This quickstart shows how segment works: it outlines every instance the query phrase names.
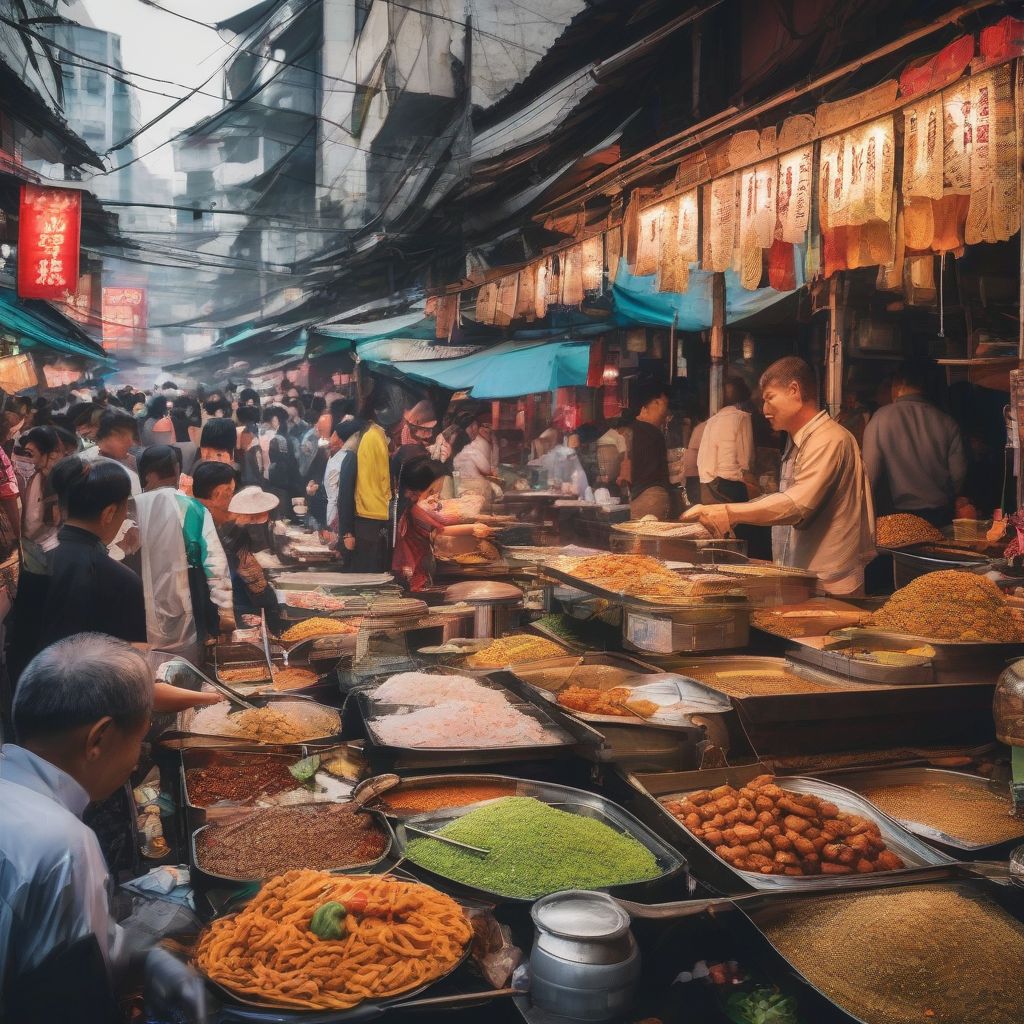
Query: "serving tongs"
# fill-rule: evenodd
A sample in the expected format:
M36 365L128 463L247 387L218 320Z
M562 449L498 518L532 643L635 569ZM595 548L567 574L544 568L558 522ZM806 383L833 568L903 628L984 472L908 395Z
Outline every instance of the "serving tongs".
M233 715L245 710L253 710L257 708L266 706L269 702L267 698L256 696L246 697L231 687L212 678L192 662L180 654L162 649L153 649L152 653L166 655L185 665L213 689L226 698L233 705L229 715Z

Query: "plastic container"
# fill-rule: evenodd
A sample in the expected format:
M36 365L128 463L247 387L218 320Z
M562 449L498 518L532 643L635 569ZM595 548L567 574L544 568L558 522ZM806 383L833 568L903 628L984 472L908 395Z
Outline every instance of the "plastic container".
M985 542L987 531L993 527L993 519L953 519L954 538L956 541L973 542Z

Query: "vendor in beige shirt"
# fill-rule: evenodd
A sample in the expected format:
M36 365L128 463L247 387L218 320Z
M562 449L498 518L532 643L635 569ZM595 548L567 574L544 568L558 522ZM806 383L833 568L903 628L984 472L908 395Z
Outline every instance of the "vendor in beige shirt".
M782 460L780 491L746 503L694 506L685 513L682 521L699 521L717 534L726 534L737 524L773 526L773 552L777 564L813 571L819 578L819 590L833 595L853 595L863 591L864 566L874 557L874 511L860 453L854 437L817 406L815 377L809 364L796 357L787 357L771 364L760 380L765 416L774 429L785 431L790 437Z

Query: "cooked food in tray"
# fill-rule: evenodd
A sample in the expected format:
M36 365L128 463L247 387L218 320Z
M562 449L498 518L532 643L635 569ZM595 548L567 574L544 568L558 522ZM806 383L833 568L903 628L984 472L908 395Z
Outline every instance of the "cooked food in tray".
M194 734L228 737L271 744L290 744L328 737L337 734L341 727L341 718L337 711L310 702L294 699L290 701L285 700L231 714L232 706L225 702L203 708L192 718L190 731Z
M653 701L634 698L632 689L622 686L603 690L571 684L557 693L557 703L567 709L595 715L650 718L660 710L660 706Z
M968 572L953 570L944 570L921 576L895 592L885 605L871 616L869 628L949 641L1015 643L1024 642L1024 625L1008 603L997 585L984 577Z
M282 595L285 603L291 607L306 610L326 612L344 610L347 602L345 598L314 591L283 591Z
M739 871L792 876L865 874L904 868L904 860L888 849L877 824L869 819L843 811L833 803L813 795L788 791L776 785L772 775L759 776L741 788L725 785L680 796L661 798L661 802L688 830Z
M316 636L341 635L351 635L358 632L358 619L354 622L320 617L312 617L290 627L281 634L280 640L286 643L295 643Z
M229 685L238 684L246 684L262 682L268 680L269 672L266 664L257 664L249 666L218 668L218 676L220 681Z
M658 520L653 517L644 517L640 520L618 523L614 527L617 531L642 536L679 539L708 539L711 535L702 525Z
M685 671L691 677L729 695L738 697L829 692L833 688L814 680L804 678L789 670L770 668L754 668L727 670L704 669L688 667Z
M767 915L759 927L784 957L812 983L850 1015L869 1024L1019 1024L1024 998L1024 925L993 902L960 884L896 887L799 902L779 914Z
M488 647L468 657L465 663L467 667L477 669L501 668L511 665L565 655L565 649L552 641L530 634L514 634L494 640Z
M860 793L883 811L898 820L928 826L956 839L973 844L996 844L1024 837L1024 822L1011 816L1012 805L1008 795L1001 795L967 781L961 782L951 779L936 778L927 782L888 783L881 781L857 788Z
M781 637L792 638L826 634L838 629L862 625L869 620L870 614L844 602L821 598L794 605L783 605L755 610L750 621L755 627Z
M368 1000L396 997L443 977L460 964L473 933L461 907L449 897L425 885L384 876L340 876L309 870L295 870L269 880L241 912L213 922L200 939L195 963L206 976L240 998L266 1005L305 1010L348 1010Z
M577 578L613 593L635 596L649 600L687 600L707 594L726 592L734 587L735 581L715 573L705 573L683 576L666 567L664 563L650 556L623 554L608 554L579 559L565 559L551 562L552 566Z

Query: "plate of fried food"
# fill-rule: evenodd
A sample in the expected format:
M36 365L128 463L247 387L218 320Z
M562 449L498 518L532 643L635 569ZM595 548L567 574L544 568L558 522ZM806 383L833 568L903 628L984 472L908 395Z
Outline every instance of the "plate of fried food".
M308 870L293 870L268 880L242 910L214 920L199 937L193 963L209 982L234 1002L263 1009L320 1012L331 1011L334 1021L358 1019L410 999L452 972L467 958L473 933L462 907L452 898L424 884L391 876L347 875Z
M631 671L626 666L586 663L586 655L576 659L561 658L511 669L515 674L549 701L584 721L667 728L692 728L691 715L725 713L732 707L728 701L710 693L691 680L673 673L644 674Z

